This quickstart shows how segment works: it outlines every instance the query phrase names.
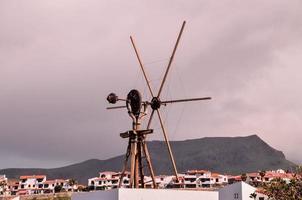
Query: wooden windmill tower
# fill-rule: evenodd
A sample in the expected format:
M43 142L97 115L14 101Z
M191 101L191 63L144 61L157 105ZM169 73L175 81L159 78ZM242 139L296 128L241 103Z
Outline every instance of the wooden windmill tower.
M140 91L134 89L129 92L126 99L120 99L116 94L112 93L108 95L107 99L109 103L114 104L119 101L123 101L127 104L123 106L108 107L107 109L127 108L129 116L133 119L133 129L119 135L123 138L128 138L129 141L126 154L122 172L119 184L121 185L127 166L128 161L130 157L130 187L132 188L145 187L143 169L143 158L145 158L153 183L153 188L157 187L155 182L154 173L146 142L146 136L153 133L153 129L149 129L155 112L157 114L168 151L176 179L178 180L178 173L166 130L162 118L160 110L160 106L173 103L195 101L206 100L210 100L210 97L184 99L170 100L161 100L160 97L163 87L165 83L178 45L186 23L184 20L172 53L162 81L160 85L158 93L156 95L153 91L148 77L133 38L131 35L130 37L135 53L150 93L152 97L151 101L143 101ZM141 129L141 120L147 115L146 112L149 106L152 109L146 129Z

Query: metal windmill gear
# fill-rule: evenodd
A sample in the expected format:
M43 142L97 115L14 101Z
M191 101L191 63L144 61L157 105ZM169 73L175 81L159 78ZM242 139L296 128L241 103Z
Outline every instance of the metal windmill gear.
M144 154L146 159L152 180L154 189L157 187L155 181L153 169L150 156L148 150L146 143L146 139L147 135L153 133L153 129L150 129L151 123L155 112L157 113L163 134L173 168L176 179L178 180L178 173L171 147L169 141L167 132L163 122L160 110L161 105L165 105L173 103L206 100L210 100L211 97L194 98L186 99L168 100L162 101L160 98L161 93L165 83L179 43L182 34L185 26L186 22L184 21L178 36L171 56L158 92L156 96L155 96L151 86L146 72L132 36L129 36L145 80L147 84L150 94L152 98L151 101L142 101L139 91L135 90L131 90L128 95L126 100L120 99L113 93L109 94L107 98L108 102L114 104L120 100L126 101L126 106L121 106L109 107L106 109L127 108L129 116L133 119L133 130L120 134L124 138L129 138L129 144L127 150L126 156L122 173L120 180L120 185L125 172L127 166L128 158L131 157L130 168L131 169L130 176L130 187L139 187L139 175L141 187L144 187L144 178L142 166L142 153ZM152 110L147 126L146 130L140 130L141 119L146 115L146 111L148 106L150 106Z

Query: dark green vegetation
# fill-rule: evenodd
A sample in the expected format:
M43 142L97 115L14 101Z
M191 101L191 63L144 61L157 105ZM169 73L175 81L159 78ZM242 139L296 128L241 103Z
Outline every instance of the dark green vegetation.
M67 195L63 196L62 194L61 196L55 195L57 196L51 195L46 196L40 195L38 195L34 197L25 197L22 199L27 200L71 200L71 197Z
M69 193L61 193L59 194L48 194L32 195L26 195L20 196L20 200L71 200L71 194ZM0 197L0 200L9 200L12 198L8 196L9 197Z
M269 183L265 184L263 187L266 195L272 200L302 200L302 179L297 177L296 177L289 182L291 183L287 183L283 180L279 178L274 180Z
M256 135L244 137L215 137L171 142L172 147L179 172L184 172L190 169L205 169L216 172L232 174L241 174L245 172L256 172L260 170L278 169L279 168L291 170L296 168L295 164L287 160L282 152L274 149L267 144ZM80 163L60 168L48 169L8 169L0 170L0 174L5 174L10 178L17 178L21 175L36 174L43 174L47 175L48 179L59 178L72 178L83 184L87 184L87 179L93 177L98 176L98 171L120 171L122 167L122 162L125 156L118 156L107 160L101 160L93 159ZM171 174L172 168L165 144L163 141L153 141L148 144L156 175L163 174Z

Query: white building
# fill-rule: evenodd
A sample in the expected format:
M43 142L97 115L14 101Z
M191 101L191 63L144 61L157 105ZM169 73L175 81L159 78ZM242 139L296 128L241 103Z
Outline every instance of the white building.
M71 186L69 185L69 181L67 180L59 179L55 179L53 180L46 180L43 184L43 193L55 193L55 187L58 186L62 187L63 190L67 191L71 191L77 188L75 184L75 186Z
M120 173L118 173L110 171L104 171L106 172L101 172L99 173L99 177L95 177L90 179L88 179L88 186L90 189L91 190L105 190L117 188L119 184L119 181ZM125 172L122 182L121 186L126 188L129 187L130 179L130 174L129 172Z
M155 177L158 188L167 188L169 184L171 184L173 182L174 176L170 176L160 175L161 176L157 176Z
M224 187L219 190L219 200L252 200L254 199L249 196L253 193L257 193L255 194L257 195L255 200L265 200L269 199L265 195L258 193L256 188L244 182L236 182L238 183L231 184Z
M55 193L55 189L58 185L62 190L69 191L73 191L77 189L77 185L70 186L69 184L69 180L57 179L51 180L47 180L45 175L31 175L27 176L21 176L18 184L18 188L16 193L20 195L35 194Z
M251 184L255 184L263 182L267 183L272 181L274 179L279 178L287 182L287 183L291 182L289 181L294 178L294 174L292 173L288 173L281 169L279 169L275 171L266 171L263 177L261 177L259 172L249 173L247 173L247 178L246 182L250 183Z
M194 190L172 189L136 189L122 188L120 189L116 189L104 191L98 191L86 193L73 193L71 199L74 200L195 200L199 199L200 200L218 200L218 191L198 191Z
M172 181L172 178L174 177L170 176L161 175L159 176L155 176L155 182L158 188L166 188L168 184L169 185ZM151 177L149 176L144 176L144 183L146 188L153 188L153 182Z
M29 176L20 176L19 186L18 189L20 194L38 194L43 193L43 184L46 180L46 176L44 175L31 175Z
M19 185L19 181L15 179L9 179L8 182L8 194L11 195L16 195L18 191Z
M162 175L160 176L156 176L155 179L156 184L159 189L164 188L216 188L224 186L228 183L228 177L217 173L212 173L206 170L191 170L183 174L178 174L179 179L178 180L173 176L166 176ZM119 184L119 178L121 174L119 171L119 173L110 171L100 172L98 177L88 179L88 186L90 190L105 190L117 188ZM128 188L130 180L130 173L126 172L121 185L122 188ZM150 176L144 176L145 188L153 188L153 182Z
M228 182L228 177L225 175L220 174L211 172L206 170L189 170L184 176L184 187L187 188L207 188L220 187L227 184Z
M0 195L6 195L8 190L8 186L7 183L8 185L8 180L5 175L0 175Z
M228 176L226 175L224 175L216 173L212 173L211 175L211 179L212 177L215 183L213 184L216 186L223 186L228 184Z

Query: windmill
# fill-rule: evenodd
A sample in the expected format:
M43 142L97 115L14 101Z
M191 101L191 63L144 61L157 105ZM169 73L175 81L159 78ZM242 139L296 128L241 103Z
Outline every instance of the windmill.
M127 164L130 156L130 187L132 188L145 187L143 169L142 159L145 158L151 177L153 185L153 189L157 187L151 161L146 142L147 135L153 133L153 129L150 129L151 123L155 113L157 114L168 151L176 180L178 180L178 173L177 169L169 141L167 131L164 125L160 109L162 105L166 106L167 104L183 102L209 100L212 98L210 97L183 99L169 100L161 100L160 96L165 83L179 43L182 34L186 23L184 20L176 41L172 54L170 58L157 94L155 94L150 84L150 82L132 36L130 38L133 47L149 91L152 98L151 101L143 101L140 91L134 89L129 92L126 99L120 99L115 93L110 93L107 98L109 103L114 104L120 101L124 101L127 105L108 107L107 109L127 108L129 116L132 118L133 122L132 130L119 134L123 138L128 138L128 146L119 183L119 187L120 187L127 168ZM152 109L146 129L141 129L141 121L147 114L148 106Z

